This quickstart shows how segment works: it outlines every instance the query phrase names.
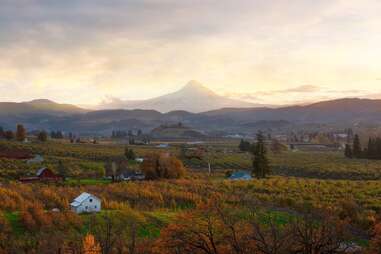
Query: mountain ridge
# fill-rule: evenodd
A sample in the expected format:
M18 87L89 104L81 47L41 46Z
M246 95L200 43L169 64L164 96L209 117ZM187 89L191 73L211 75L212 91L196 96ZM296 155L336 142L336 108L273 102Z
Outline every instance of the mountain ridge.
M39 105L46 103L50 106L59 107L49 111L46 109L33 106L29 103L9 103L0 103L0 126L7 128L14 128L17 123L25 124L28 129L39 129L73 131L80 133L107 134L114 130L142 129L149 131L163 124L171 124L181 122L187 126L206 132L211 131L224 131L232 133L253 133L262 128L272 128L284 131L288 130L292 131L298 127L309 126L326 126L348 128L352 126L381 124L381 100L350 98L318 102L304 106L299 105L277 108L260 107L256 108L224 108L200 113L196 113L180 110L175 110L165 113L154 110L137 109L133 110L123 109L113 109L92 111L80 110L76 107L67 109L66 104L55 104L45 101L34 101ZM13 107L17 105L17 111L6 111Z

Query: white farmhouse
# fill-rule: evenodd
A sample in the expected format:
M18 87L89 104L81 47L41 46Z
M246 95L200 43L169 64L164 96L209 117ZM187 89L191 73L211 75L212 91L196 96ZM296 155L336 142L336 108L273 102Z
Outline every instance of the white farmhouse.
M84 192L76 198L73 201L70 205L71 205L71 210L77 214L84 213L100 212L101 210L101 200L93 195L88 193Z

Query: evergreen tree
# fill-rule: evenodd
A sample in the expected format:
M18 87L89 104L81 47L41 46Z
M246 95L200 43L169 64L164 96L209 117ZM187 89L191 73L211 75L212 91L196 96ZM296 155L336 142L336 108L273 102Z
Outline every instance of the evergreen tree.
M251 151L253 155L253 172L257 178L265 178L268 173L270 173L270 168L269 161L267 157L267 150L265 146L263 134L259 133L257 135L257 142L252 146Z
M365 158L371 159L375 159L377 156L376 144L376 140L374 140L371 138L369 138L367 151L364 155L367 157Z
M22 124L17 124L16 129L16 137L17 141L24 141L26 137L26 130Z
M246 141L242 139L241 140L239 146L240 151L245 152L249 151L251 146L250 142Z
M375 156L375 160L376 159L380 160L381 158L381 138L377 138L374 143Z
M4 137L5 132L4 131L3 127L0 126L0 138Z
M129 160L135 160L136 156L133 150L134 149L129 149L127 146L125 149L125 157Z
M345 147L345 157L349 158L353 158L353 155L351 146L348 144L346 144Z
M362 156L362 150L359 137L357 134L354 136L353 147L353 157L356 158L361 158Z
M14 139L14 135L13 131L9 130L7 131L5 131L4 135L5 139L10 140Z
M37 139L42 142L43 142L47 141L48 137L48 135L46 131L42 131L38 133Z

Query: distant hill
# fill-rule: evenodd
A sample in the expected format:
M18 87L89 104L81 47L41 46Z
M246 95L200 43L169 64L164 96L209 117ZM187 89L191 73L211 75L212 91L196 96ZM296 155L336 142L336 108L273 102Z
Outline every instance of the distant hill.
M216 94L211 90L207 88L197 81L189 81L182 89L176 92L147 100L133 101L114 100L110 103L103 104L100 107L104 109L153 109L162 112L169 112L175 110L179 110L197 113L212 110L228 107L254 107L258 105L242 101L230 99Z
M191 128L185 126L181 124L174 124L170 125L162 125L159 127L153 129L150 134L153 138L165 139L168 138L185 138L194 139L201 138L205 137L202 133Z
M164 135L166 133L171 133L175 136L198 136L198 133L166 129L157 129L157 126L172 125L181 122L184 126L188 126L191 131L198 130L202 133L247 133L252 134L259 130L265 130L270 129L280 131L285 131L313 127L320 128L324 126L328 128L347 128L353 126L381 125L381 100L359 99L353 99L349 98L316 103L304 106L296 106L277 108L227 108L199 113L193 113L181 110L164 113L154 110L146 110L142 109L134 110L117 109L113 110L100 110L88 112L77 107L43 100L21 103L0 103L0 126L8 128L14 128L16 123L23 123L30 129L39 129L71 131L79 133L108 135L114 130L142 129L147 133L155 129L154 134Z
M40 99L27 102L22 102L18 103L14 102L0 102L0 125L8 128L13 127L17 123L24 123L30 126L38 126L41 121L47 121L48 119L67 116L77 114L82 114L88 111L73 105L67 104L61 104L45 99Z
M203 114L209 117L219 117L228 118L236 122L269 121L284 120L296 123L338 123L349 124L365 122L366 123L381 123L381 100L361 99L351 98L325 101L304 106L294 106L278 108L252 108L248 109L244 108L236 109L229 108L206 112Z
M48 114L57 116L58 115L66 115L70 114L83 113L87 111L74 105L66 104L61 104L45 99L37 99L39 100L34 100L27 102L15 103L17 102L0 102L0 115L17 115L40 114Z

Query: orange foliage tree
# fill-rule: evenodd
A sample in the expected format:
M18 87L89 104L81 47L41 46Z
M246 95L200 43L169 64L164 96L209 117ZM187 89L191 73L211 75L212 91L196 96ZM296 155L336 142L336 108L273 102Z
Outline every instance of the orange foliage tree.
M148 154L141 165L141 170L145 175L147 179L161 179L159 178L175 179L183 177L185 174L185 169L183 164L180 160L175 157L165 153L159 154L152 153L154 154Z
M91 234L87 234L84 239L83 242L83 253L86 254L102 254L100 245L96 242L95 237Z

